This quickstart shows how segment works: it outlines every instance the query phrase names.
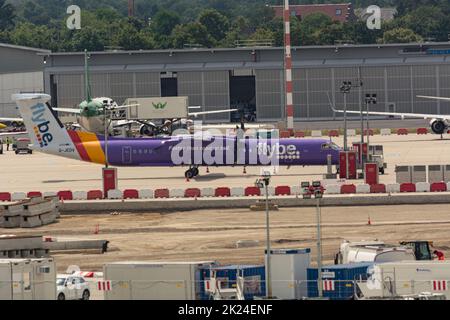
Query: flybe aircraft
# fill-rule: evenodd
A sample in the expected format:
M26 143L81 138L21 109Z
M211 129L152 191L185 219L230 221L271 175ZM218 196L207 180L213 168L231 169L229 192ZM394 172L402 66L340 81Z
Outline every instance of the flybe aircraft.
M126 138L106 137L92 133L67 130L57 117L48 102L51 97L45 94L17 94L12 97L17 104L18 108L36 151L83 161L114 166L139 167L141 166L164 167L184 166L189 168L184 175L188 178L192 178L198 175L200 166L275 166L322 166L327 164L329 154L333 165L338 164L340 148L334 143L324 139L270 139L242 138L227 136L184 135L160 138Z

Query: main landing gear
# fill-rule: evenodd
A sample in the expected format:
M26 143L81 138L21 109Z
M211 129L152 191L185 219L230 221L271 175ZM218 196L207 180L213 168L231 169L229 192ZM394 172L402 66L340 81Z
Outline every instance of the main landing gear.
M199 171L198 167L191 167L190 169L185 172L185 175L186 179L191 179L199 175L200 172Z

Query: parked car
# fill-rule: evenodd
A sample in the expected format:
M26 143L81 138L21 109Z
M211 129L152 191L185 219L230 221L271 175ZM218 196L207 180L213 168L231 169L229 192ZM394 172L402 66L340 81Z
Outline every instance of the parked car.
M31 143L30 139L24 138L20 138L19 140L18 138L13 146L13 150L15 151L15 154L24 153L32 154L33 152L31 148Z
M57 300L90 300L90 295L89 285L83 277L70 275L58 275L56 280L57 288Z

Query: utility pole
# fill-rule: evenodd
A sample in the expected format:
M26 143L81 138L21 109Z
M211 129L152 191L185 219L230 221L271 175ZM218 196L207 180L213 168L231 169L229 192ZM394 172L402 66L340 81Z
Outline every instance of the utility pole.
M293 99L292 64L292 57L290 29L290 9L289 0L284 0L284 15L283 13L284 21L284 51L285 83L285 108L287 123L287 129L293 132L294 128L294 110Z
M366 108L367 116L367 138L368 150L369 148L370 136L369 113L369 105L372 104L377 104L377 94L366 94L365 97Z

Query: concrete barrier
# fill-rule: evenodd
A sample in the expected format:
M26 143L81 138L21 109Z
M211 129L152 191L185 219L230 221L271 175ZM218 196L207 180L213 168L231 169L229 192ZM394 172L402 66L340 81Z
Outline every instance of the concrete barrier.
M418 182L420 183L416 183L416 192L430 192L430 184L426 182Z
M400 193L400 184L390 184L386 185L386 192L389 193Z
M328 194L334 195L336 194L340 194L341 192L341 185L336 185L338 184L333 185L331 184L326 186L326 190L325 193Z
M185 190L181 189L170 189L169 192L169 197L172 198L183 198L185 193Z
M276 188L273 186L269 186L268 188L268 192L269 196L275 196L276 194ZM262 189L261 191L261 195L263 193ZM264 190L264 194L265 196L265 192Z
M49 197L56 197L57 195L57 193L55 192L44 192L43 196L44 198Z
M109 190L107 196L108 194L108 199L112 199L110 200L118 199L116 200L122 199L123 195L122 191L118 190Z
M382 136L388 136L392 134L391 129L381 129L380 133L381 133Z
M291 186L291 195L297 196L302 194L302 190L301 186L297 185L293 186Z
M154 191L150 189L141 189L143 190L139 190L139 198L142 199L153 199L154 197Z
M356 130L352 129L348 129L350 130L347 130L347 135L350 137L355 137L356 135Z
M74 200L86 200L88 199L88 195L86 191L75 191L74 193L73 191L73 196Z
M370 185L366 184L361 184L356 186L356 193L361 194L369 194L370 192Z
M25 193L21 192L16 192L11 194L11 200L14 201L19 201L27 199L27 195Z
M213 188L203 188L202 190L201 188L201 193L202 197L214 197L215 193L215 189Z
M314 137L319 138L317 137L322 137L322 131L317 130L313 130L311 133L311 136Z
M245 196L245 189L241 187L234 187L232 188L231 189L231 197L241 197Z

